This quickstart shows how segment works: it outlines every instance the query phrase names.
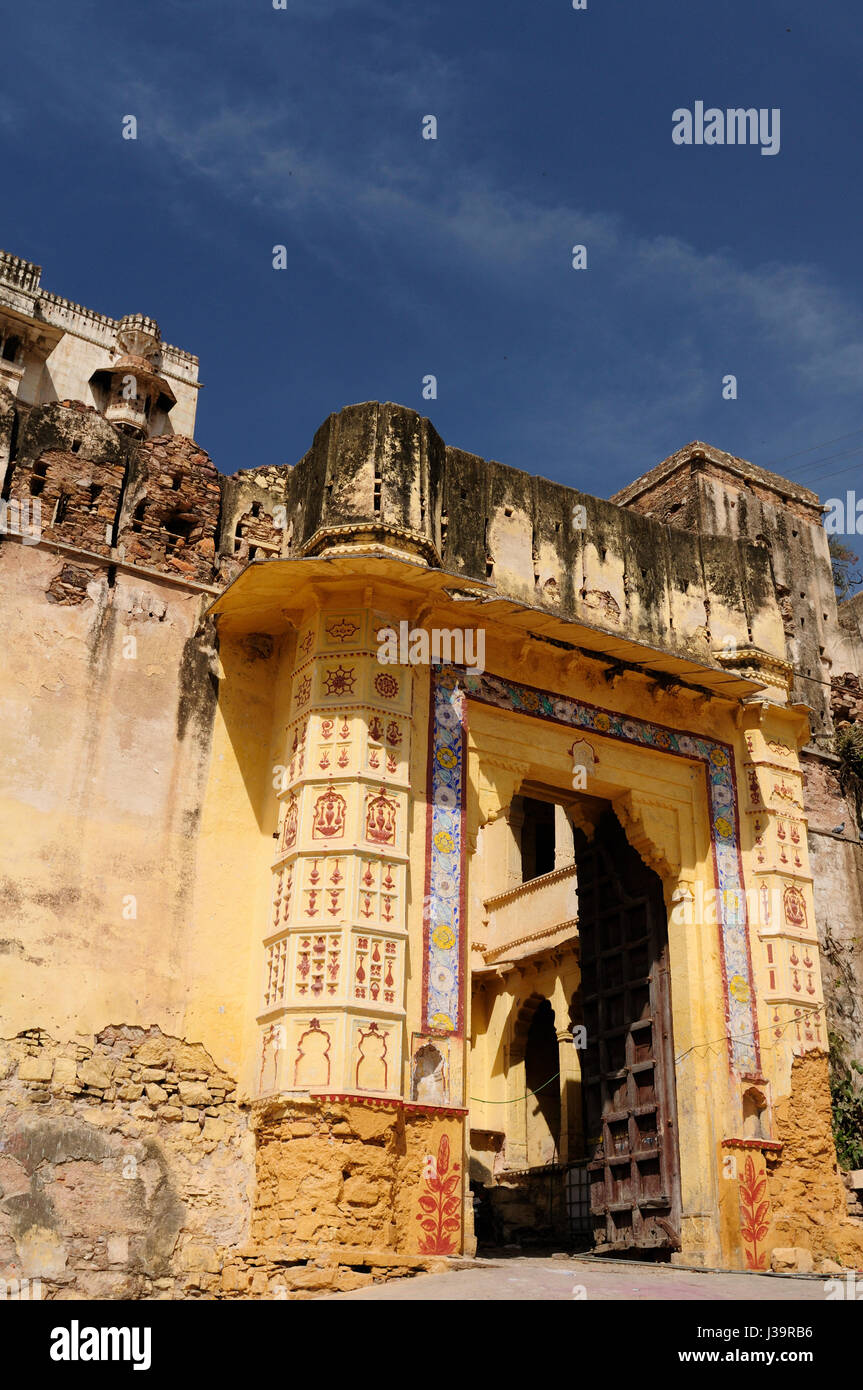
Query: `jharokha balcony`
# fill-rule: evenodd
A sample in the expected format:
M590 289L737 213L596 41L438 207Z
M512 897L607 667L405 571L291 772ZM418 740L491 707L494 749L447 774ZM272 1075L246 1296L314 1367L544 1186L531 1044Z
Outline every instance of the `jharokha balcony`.
M577 886L575 865L566 865L485 899L482 933L474 943L487 967L495 966L505 961L514 963L561 944L577 935Z

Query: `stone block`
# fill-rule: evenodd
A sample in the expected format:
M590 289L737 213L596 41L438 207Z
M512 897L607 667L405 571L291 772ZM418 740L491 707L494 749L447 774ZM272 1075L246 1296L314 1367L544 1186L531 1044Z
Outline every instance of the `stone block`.
M386 1109L378 1109L362 1106L351 1106L349 1114L349 1124L354 1134L362 1141L367 1142L384 1137L394 1128L397 1122L397 1112Z
M62 1056L57 1058L54 1063L52 1083L55 1089L63 1088L74 1089L77 1085L77 1066L74 1058Z
M343 1192L343 1200L352 1205L368 1207L376 1206L382 1195L380 1186L361 1177L351 1177L345 1181Z
M196 1082L180 1081L178 1086L180 1099L184 1106L209 1106L212 1102L212 1096L206 1084L202 1082Z
M778 1247L773 1250L771 1258L771 1267L773 1271L778 1273L791 1272L810 1273L814 1271L814 1259L811 1251L800 1247Z
M144 1067L158 1068L169 1064L171 1054L169 1045L164 1038L157 1036L144 1040L136 1050L135 1059L140 1066Z
M128 1237L124 1235L112 1235L107 1237L107 1260L110 1265L125 1265L128 1260Z
M81 1065L78 1072L79 1078L82 1084L100 1090L108 1089L113 1075L114 1065L108 1058L93 1056Z
M179 1261L179 1269L199 1274L204 1273L215 1274L219 1273L219 1262L214 1247L203 1244L188 1244L182 1250Z
M145 1089L147 1098L152 1105L159 1105L165 1102L168 1097L168 1093L159 1085L151 1082L145 1085Z
M23 1058L19 1065L18 1072L19 1079L23 1081L46 1082L51 1081L54 1068L53 1058L41 1053L34 1056L28 1056Z

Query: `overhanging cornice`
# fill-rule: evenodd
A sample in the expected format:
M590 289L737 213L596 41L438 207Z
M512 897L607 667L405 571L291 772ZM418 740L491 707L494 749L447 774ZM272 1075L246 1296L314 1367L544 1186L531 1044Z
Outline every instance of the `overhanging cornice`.
M764 690L766 686L739 673L650 646L580 621L565 618L513 598L501 598L493 586L380 551L364 550L359 553L292 559L257 560L248 565L207 611L223 633L240 634L263 631L278 634L293 628L304 610L334 596L344 585L369 586L388 592L388 601L419 606L433 605L449 625L501 627L525 641L554 646L564 655L584 655L623 668L630 668L736 702Z

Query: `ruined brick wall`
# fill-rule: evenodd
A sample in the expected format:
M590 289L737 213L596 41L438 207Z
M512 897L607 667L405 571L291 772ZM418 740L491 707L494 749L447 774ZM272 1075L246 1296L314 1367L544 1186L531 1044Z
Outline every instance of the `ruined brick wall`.
M646 516L683 530L697 527L699 519L699 500L696 476L690 466L676 468L666 476L660 478L647 489L627 503L630 508Z
M251 560L277 557L285 551L289 554L294 531L293 518L288 518L285 488L285 470L261 470L245 473L222 479L222 503L218 547L220 558L220 580L230 583Z
M129 442L123 438L90 406L55 403L29 412L19 432L18 442L7 479L6 497L18 503L20 508L38 503L41 516L41 534L47 540L54 540L105 556L110 554L129 455Z
M220 475L206 453L193 440L177 436L167 436L143 442L138 448L135 467L128 486L118 527L118 552L128 562L159 569L201 583L212 583L216 566L216 541L220 504Z

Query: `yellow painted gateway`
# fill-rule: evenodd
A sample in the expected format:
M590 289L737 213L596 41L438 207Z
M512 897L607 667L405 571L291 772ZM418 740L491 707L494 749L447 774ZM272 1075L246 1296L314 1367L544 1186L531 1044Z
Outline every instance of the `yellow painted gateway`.
M41 498L40 534L3 536L0 698L9 731L0 798L5 853L1 1183L26 1195L40 1170L40 1201L0 1220L0 1277L32 1277L88 1297L308 1295L486 1247L543 1242L736 1270L860 1265L863 1225L837 1167L830 1125L828 1032L860 1055L856 1013L837 1011L836 934L858 987L861 973L856 834L835 774L834 722L854 722L862 649L855 601L837 608L816 496L704 444L692 444L607 502L447 447L429 422L406 408L367 402L331 415L298 465L222 476L189 435L126 428L88 397L93 367L63 350L68 400L41 400L26 372L0 386L0 441L8 501ZM181 372L150 319L125 326L150 353L148 383ZM57 342L33 343L48 373Z

